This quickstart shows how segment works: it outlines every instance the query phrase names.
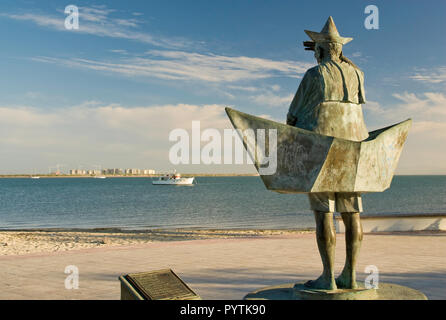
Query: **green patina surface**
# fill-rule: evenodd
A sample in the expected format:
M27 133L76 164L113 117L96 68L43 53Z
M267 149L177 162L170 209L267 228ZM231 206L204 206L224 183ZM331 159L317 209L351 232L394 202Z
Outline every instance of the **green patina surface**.
M277 130L277 168L275 173L271 175L261 175L262 181L269 190L285 193L335 192L381 192L389 188L405 141L412 122L410 119L389 127L370 132L368 138L360 142L347 140L319 134L296 127L250 115L230 108L225 109L234 127L243 131L247 129L273 129ZM270 144L257 144L255 140L244 139L245 147L252 152L258 148L262 149L257 155L270 155ZM257 169L261 168L264 161L260 156L252 158Z
M303 43L314 51L318 65L307 70L291 103L285 124L256 117L226 107L226 112L240 136L266 187L270 190L283 193L310 193L310 206L315 213L316 227L316 238L323 265L323 273L315 280L311 280L290 290L286 288L267 288L260 293L267 298L271 295L285 299L377 299L377 291L358 289L355 268L362 240L362 227L360 221L360 193L381 192L389 188L412 121L408 120L370 133L366 128L361 105L365 103L364 77L362 71L342 54L342 46L353 39L340 36L333 20L330 16L320 33L306 30L312 41ZM346 262L340 275L335 280L334 269L335 244L336 240L332 214L335 209L340 211L346 230ZM408 288L398 290L394 287L384 286L380 293L389 292L389 300L396 291L397 298L407 298Z

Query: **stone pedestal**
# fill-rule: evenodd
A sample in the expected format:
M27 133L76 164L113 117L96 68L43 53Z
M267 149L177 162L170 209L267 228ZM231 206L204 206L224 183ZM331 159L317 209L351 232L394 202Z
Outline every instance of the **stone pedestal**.
M244 297L244 300L427 300L427 297L420 291L399 285L387 283L379 283L379 289L367 289L363 288L355 289L321 290L311 289L304 286L304 283L290 283L281 285L267 287L251 292Z

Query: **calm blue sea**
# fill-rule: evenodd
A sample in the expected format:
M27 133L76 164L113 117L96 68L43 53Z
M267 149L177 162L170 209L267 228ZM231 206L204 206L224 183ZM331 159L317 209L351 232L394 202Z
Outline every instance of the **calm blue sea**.
M308 208L308 201L306 195L286 195L267 191L259 177L197 177L198 184L193 186L152 186L150 178L110 178L104 179L82 178L0 179L0 229L33 228L78 228L118 227L128 229L174 228L181 227L208 228L314 228L312 212ZM390 189L382 193L367 194L363 195L364 214L439 213L446 213L446 176L395 176Z

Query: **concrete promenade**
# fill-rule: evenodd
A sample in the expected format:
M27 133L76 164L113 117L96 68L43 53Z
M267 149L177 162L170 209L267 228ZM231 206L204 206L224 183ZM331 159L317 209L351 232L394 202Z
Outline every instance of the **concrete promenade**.
M34 254L18 256L0 256L0 299L120 299L120 284L117 277L121 274L146 271L167 268L171 268L195 291L204 299L240 299L248 292L261 287L277 284L301 281L314 278L322 271L314 233L292 235L272 236L261 238L222 239L158 242L129 247L116 247L78 250L49 254ZM359 279L363 280L366 275L363 271L367 265L375 265L379 269L380 281L396 283L420 290L430 299L446 299L446 233L402 233L398 234L365 234L358 267ZM65 290L64 281L67 276L64 271L67 265L75 265L80 269L79 290ZM341 272L345 256L343 234L337 234L336 271Z

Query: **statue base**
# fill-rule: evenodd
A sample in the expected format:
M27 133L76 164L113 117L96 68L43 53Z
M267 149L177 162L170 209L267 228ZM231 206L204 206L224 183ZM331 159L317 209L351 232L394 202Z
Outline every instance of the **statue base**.
M303 283L291 283L281 285L265 287L247 294L243 300L427 300L427 297L420 291L403 286L389 283L379 283L379 289L367 289L363 288L353 289L324 290L307 288Z

